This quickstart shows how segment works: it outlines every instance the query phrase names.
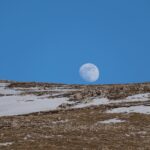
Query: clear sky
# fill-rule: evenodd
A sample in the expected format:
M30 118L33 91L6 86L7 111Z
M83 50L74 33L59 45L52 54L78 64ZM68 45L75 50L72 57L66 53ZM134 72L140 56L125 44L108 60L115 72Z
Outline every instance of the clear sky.
M101 72L99 80L94 84L113 83L142 82L150 80L150 0L12 0L0 0L0 79L7 79L21 81L34 81L51 82L74 83L86 83L79 77L79 68L83 63L90 62L95 64L99 67Z

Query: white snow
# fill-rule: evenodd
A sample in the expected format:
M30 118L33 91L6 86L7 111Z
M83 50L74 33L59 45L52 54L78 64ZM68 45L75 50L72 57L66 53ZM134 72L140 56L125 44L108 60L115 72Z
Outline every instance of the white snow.
M12 89L2 88L0 86L0 94L7 95L11 94L12 95L20 94L22 92L18 91Z
M79 90L77 89L70 89L66 87L62 87L46 88L46 90L42 89L41 87L21 88L13 88L11 89L7 87L10 83L0 83L0 94L1 94L5 96L0 96L0 116L9 116L16 115L27 114L35 112L46 111L61 109L59 106L65 104L73 104L75 105L69 108L81 108L93 106L105 105L118 103L133 102L146 101L150 101L150 93L141 94L137 94L132 96L130 96L124 99L118 100L110 100L106 98L96 98L92 100L88 101L81 101L80 103L72 102L74 101L69 101L69 98L64 98L66 97L60 98L49 98L50 96L65 93L66 91L70 91ZM126 113L133 112L146 113L150 113L150 106L144 106L142 105L140 106L122 107L113 109L107 112L113 113L118 112L128 112ZM19 95L24 91L28 91L26 90L45 91L56 91L60 93L58 93L46 94L41 96L31 95L33 94L25 95Z
M0 143L0 146L5 146L12 145L14 143L12 142L6 142L4 143Z
M10 96L0 97L0 116L6 116L17 115L26 114L30 113L43 111L56 110L58 106L64 103L67 103L68 99L66 98L57 98L51 99L45 98L41 99L36 96L32 95L27 95L25 96Z
M52 121L52 124L61 124L66 123L70 120L66 119L67 120L64 120Z
M128 97L124 99L118 100L111 100L110 103L118 103L131 102L136 102L149 101L150 100L149 95L150 97L150 93L147 93L143 94L138 94L131 96Z
M150 114L150 106L138 105L140 106L134 106L126 107L122 107L116 108L106 111L108 113L137 113Z
M138 94L131 96L128 97L124 99L118 100L110 100L106 98L96 98L88 102L77 103L79 104L76 105L72 107L74 108L82 108L92 106L104 105L113 104L120 103L133 102L148 101L150 100L149 95L150 97L150 93L147 93L143 94Z
M126 122L124 120L116 119L118 118L114 118L112 119L105 120L103 121L99 121L97 124L99 123L104 124L119 123Z
M8 83L0 83L0 94L7 95L7 94L11 94L15 95L16 94L20 94L22 92L12 89L6 87L10 84Z
M75 108L82 108L92 106L104 105L109 104L109 100L106 98L103 98L99 99L93 99L92 101L88 102L80 103L72 107Z
M28 134L24 137L24 140L26 140L30 138L32 137L30 136L32 135Z
M5 87L11 84L9 83L0 83L0 87Z
M150 99L150 93L145 93L143 94L138 94L126 97L128 98L126 99L135 99L148 98Z

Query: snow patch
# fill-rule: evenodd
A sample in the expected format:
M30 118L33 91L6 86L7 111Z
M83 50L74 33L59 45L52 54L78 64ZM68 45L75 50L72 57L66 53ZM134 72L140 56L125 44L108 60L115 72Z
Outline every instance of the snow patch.
M75 108L82 108L91 106L104 105L109 104L109 100L106 98L103 98L99 99L95 99L89 102L80 103L72 107Z
M66 119L67 120L64 120L52 121L52 124L61 124L66 123L70 120Z
M0 87L6 87L11 84L9 83L0 83Z
M126 99L140 99L143 98L141 99L146 98L150 98L150 93L145 93L143 94L138 94L126 97L128 98Z
M118 100L110 100L106 98L96 98L88 102L77 103L79 104L76 105L72 107L74 108L81 108L93 106L103 105L114 104L120 103L135 102L139 102L148 101L150 100L149 96L150 98L150 93L146 93L144 94L138 94L131 96L128 97L124 99Z
M66 103L68 102L68 98L55 98L51 99L45 98L41 99L36 96L32 95L27 95L23 96L5 96L0 98L0 116L10 116L15 115L28 114L30 113L43 111L56 110L58 106L62 104L62 103Z
M108 113L139 113L146 114L150 114L150 106L149 106L139 105L141 106L137 106L123 107L116 108L106 111Z
M121 123L126 121L115 118L112 118L114 119L103 120L105 121L100 121L97 123L106 124L117 123Z
M68 91L75 91L80 89L70 89L66 87L59 87L45 88L45 89L41 87L21 88L8 88L9 83L0 83L0 116L7 116L18 115L27 114L35 112L45 111L58 110L64 107L58 107L61 106L69 106L64 108L81 108L93 106L105 105L119 103L131 102L148 101L150 100L150 93L141 94L137 94L132 96L130 96L124 99L118 100L110 100L106 98L97 98L87 101L80 101L75 102L73 101L69 101L69 98L64 97L58 98L48 98L51 96L56 96L60 94L66 93ZM115 111L132 112L136 111L140 109L141 113L143 111L147 113L150 113L150 106L132 106L132 107L125 108L127 107L113 109L113 110L110 111ZM55 92L50 94L46 94L41 96L37 96L32 94L24 95L19 95L23 92L27 93L27 90L34 91L42 91L40 92L49 91L55 91ZM55 93L57 91L59 93ZM141 109L145 108L144 109L144 110Z
M11 89L7 87L9 84L10 83L0 83L0 94L5 95L14 95L22 93L21 92L13 89Z
M12 145L14 143L12 142L6 142L4 143L0 143L0 146L5 146Z

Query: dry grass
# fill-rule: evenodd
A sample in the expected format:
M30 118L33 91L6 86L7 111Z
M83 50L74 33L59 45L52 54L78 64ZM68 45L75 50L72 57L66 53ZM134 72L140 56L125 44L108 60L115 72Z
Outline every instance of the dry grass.
M127 150L133 149L137 149L141 150L150 149L150 116L142 114L107 114L103 112L104 108L99 107L95 108L90 108L75 110L70 110L62 111L37 114L32 114L24 116L8 117L0 117L0 143L9 142L13 142L13 144L8 146L1 146L0 149L18 149L25 150L29 149L32 150L36 149L40 150L47 149L62 149L75 150L79 149L86 150L104 149L105 150L110 149ZM126 121L122 123L110 124L101 124L97 122L105 120L112 118L118 118Z
M149 102L133 102L131 103L112 104L105 106L93 107L81 109L63 110L50 112L36 113L31 114L27 115L7 117L0 117L0 146L0 150L63 150L150 150L150 115L140 114L136 113L128 114L109 114L104 112L107 110L113 108L141 104L149 104ZM8 86L12 88L17 87L34 87L38 86L49 87L53 87L58 86L70 88L83 89L81 93L86 99L86 95L91 96L91 95L98 96L95 94L105 94L105 96L115 99L125 97L132 94L150 92L150 85L149 83L125 85L97 85L93 86L69 85L56 84L38 83L15 83L15 82ZM126 122L111 124L102 124L99 122L108 119L112 119L117 118L125 121ZM1 144L6 142L12 142L12 144L6 146L2 146Z

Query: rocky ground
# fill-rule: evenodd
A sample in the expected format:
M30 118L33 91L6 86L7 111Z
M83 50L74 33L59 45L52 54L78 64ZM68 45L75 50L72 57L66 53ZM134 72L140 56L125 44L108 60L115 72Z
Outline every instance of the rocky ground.
M99 150L149 150L150 148L150 83L108 85L71 85L46 83L24 82L0 81L0 150L36 150L58 150ZM39 99L44 102L45 98L49 103L62 98L66 99L54 107L50 107L49 109L39 111L42 108L38 106L38 111L28 112L26 110L22 115L22 110L18 110L18 106L22 107L22 102L29 107L34 104L31 103ZM9 102L14 97L18 99L17 107L15 112L7 109L16 106ZM38 99L34 99L36 95ZM6 99L8 103L4 103Z

